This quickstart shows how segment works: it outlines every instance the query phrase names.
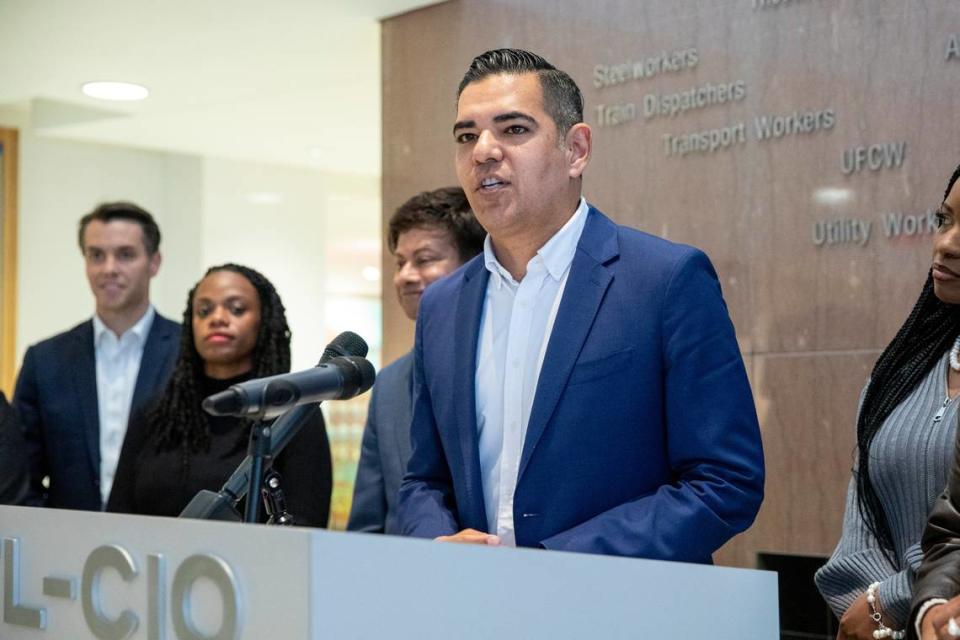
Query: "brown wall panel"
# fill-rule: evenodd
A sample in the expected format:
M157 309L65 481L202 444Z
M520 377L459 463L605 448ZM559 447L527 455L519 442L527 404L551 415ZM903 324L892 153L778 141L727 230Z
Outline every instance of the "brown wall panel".
M851 467L857 397L876 356L900 325L917 296L928 269L931 239L925 211L938 205L947 178L960 160L960 102L954 98L960 77L960 56L947 56L952 39L960 39L960 14L955 1L700 0L681 3L665 0L577 3L566 0L458 0L387 20L383 26L384 119L383 180L384 217L413 192L454 182L452 126L455 87L474 54L509 45L539 52L573 76L585 93L587 121L594 129L594 156L585 178L585 197L619 222L703 248L715 263L751 374L766 447L768 470L767 498L756 525L722 550L719 561L752 567L756 551L829 554L838 536L844 492ZM739 81L744 97L675 114L645 115L648 98ZM637 62L695 48L696 64L602 87L593 84L597 67ZM412 344L412 326L399 314L390 285L384 285L384 351L388 360L405 352ZM666 137L720 129L730 130L731 146L708 152L668 153ZM813 130L761 138L763 120L784 122L795 114ZM856 148L875 146L888 164L851 170ZM892 215L919 216L918 233L885 233ZM633 104L634 117L614 126L599 106ZM813 241L828 225L849 230L830 244ZM852 222L871 225L868 241L849 235Z
M754 566L756 552L822 554L830 552L840 535L845 491L854 459L855 415L860 392L879 351L866 350L850 352L752 356L748 359L756 404L762 427L768 478L764 503L753 527L727 545L717 556L717 562L741 566Z

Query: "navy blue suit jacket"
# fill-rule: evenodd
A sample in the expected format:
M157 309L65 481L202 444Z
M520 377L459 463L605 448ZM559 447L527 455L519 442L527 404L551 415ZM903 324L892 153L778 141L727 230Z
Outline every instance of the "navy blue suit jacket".
M19 504L23 502L28 488L26 459L20 423L2 391L0 391L0 504Z
M712 266L702 251L619 226L592 207L576 251L544 359L524 443L514 501L516 544L571 551L710 563L713 551L753 522L763 496L764 467L760 435L752 396L733 328ZM481 255L425 291L416 326L412 431L413 452L400 494L400 516L403 533L421 537L448 535L465 528L487 531L478 449L475 386L478 334L488 277Z
M408 353L380 371L373 388L361 448L351 510L346 530L393 534L399 533L397 514L397 498L411 450L410 431L412 396L412 375L413 353Z
M27 350L17 381L13 402L22 420L30 473L30 488L26 501L29 505L101 511L99 420L93 323L89 320L70 330L38 343ZM157 314L154 319L145 345L130 412L131 416L155 395L161 393L174 367L179 347L180 325ZM49 475L49 488L42 487L42 479Z

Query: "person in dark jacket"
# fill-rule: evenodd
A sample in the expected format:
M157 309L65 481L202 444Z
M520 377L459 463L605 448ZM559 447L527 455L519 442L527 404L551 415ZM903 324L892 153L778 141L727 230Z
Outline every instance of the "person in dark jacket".
M0 504L20 504L25 498L28 487L28 475L24 443L18 418L1 390L0 393Z
M160 228L150 213L132 202L104 202L79 220L77 237L95 306L93 318L27 348L11 400L23 427L30 482L25 505L101 511L108 498L130 418L162 391L175 363L180 326L157 313L150 301L150 283L161 267Z

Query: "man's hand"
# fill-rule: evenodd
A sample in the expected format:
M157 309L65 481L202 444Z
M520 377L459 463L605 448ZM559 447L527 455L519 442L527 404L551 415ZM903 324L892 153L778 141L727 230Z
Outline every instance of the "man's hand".
M959 636L951 635L948 631L948 627L950 618L957 618L960 614L960 596L957 596L946 603L935 605L928 610L921 621L921 640L950 640Z
M873 634L878 628L877 624L872 618L865 592L859 596L850 606L841 618L838 632L837 640L874 640ZM889 621L885 616L882 620L887 627L891 626Z
M474 544L496 546L500 546L500 540L498 536L489 534L472 529L465 529L453 535L449 536L440 536L434 539L440 542L467 544Z
M933 621L941 618L940 612L947 604L940 604L932 607L927 611L921 621L921 640L935 640L938 638ZM943 620L947 623L948 614Z

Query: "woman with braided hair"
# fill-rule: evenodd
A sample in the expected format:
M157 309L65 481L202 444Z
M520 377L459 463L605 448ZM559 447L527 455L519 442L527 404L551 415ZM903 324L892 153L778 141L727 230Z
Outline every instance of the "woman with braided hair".
M163 395L144 413L130 420L107 509L117 512L177 516L199 490L218 490L246 456L251 420L239 418L209 416L200 409L203 398L247 380L290 371L290 334L282 303L273 285L257 271L240 265L226 264L210 268L201 281L190 291L184 315L180 349L176 366ZM311 419L274 461L273 468L279 472L289 511L299 525L325 527L328 519L332 484L331 456L322 415L318 407Z
M954 219L954 211L960 216L960 166L951 176L937 217L938 227L933 239L932 268L909 317L877 361L862 396L857 421L858 458L848 490L842 536L832 556L814 577L819 590L840 620L839 640L872 640L876 638L904 638L915 574L923 558L920 541L930 508L944 488L953 459L960 388L960 222Z

